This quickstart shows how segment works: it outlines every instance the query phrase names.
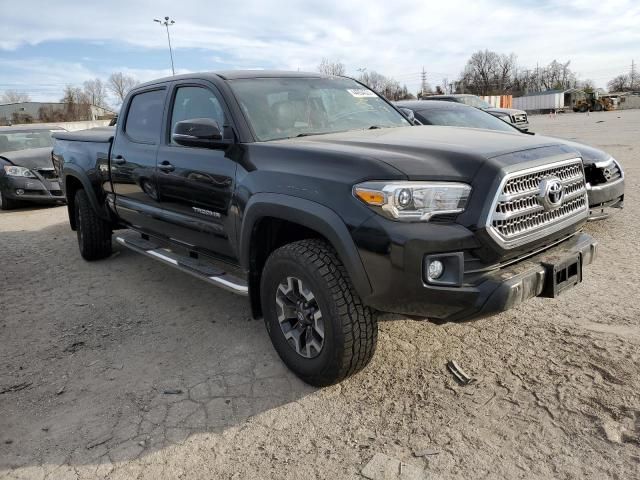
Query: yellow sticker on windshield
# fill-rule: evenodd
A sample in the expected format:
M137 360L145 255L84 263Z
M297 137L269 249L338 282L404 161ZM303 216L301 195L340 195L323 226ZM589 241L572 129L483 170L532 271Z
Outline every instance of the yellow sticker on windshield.
M377 96L373 91L366 89L347 89L348 92L354 97L358 98L377 97Z

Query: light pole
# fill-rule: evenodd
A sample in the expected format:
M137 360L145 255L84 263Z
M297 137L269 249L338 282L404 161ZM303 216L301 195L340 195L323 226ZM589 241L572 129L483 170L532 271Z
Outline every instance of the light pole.
M172 50L169 30L169 26L175 25L175 21L171 19L167 16L165 16L164 21L159 19L154 19L154 21L166 27L168 42L170 53L172 72L173 75L175 75L174 63Z

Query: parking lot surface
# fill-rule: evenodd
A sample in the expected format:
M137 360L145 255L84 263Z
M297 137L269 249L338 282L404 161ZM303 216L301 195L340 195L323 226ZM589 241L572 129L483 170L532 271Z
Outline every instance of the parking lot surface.
M80 258L74 233L68 228L66 207L38 207L0 213L0 479L170 478L263 479L363 478L363 470L373 457L405 465L385 476L365 471L371 478L640 478L640 193L640 110L531 117L532 131L587 143L608 151L622 163L626 173L625 209L615 216L584 227L600 242L599 258L584 273L584 283L557 299L535 299L507 313L474 322L444 324L383 316L376 356L364 371L338 385L320 390L307 386L286 370L273 350L262 322L251 319L248 302L118 246L110 259L89 264ZM453 359L478 382L460 387L445 366Z

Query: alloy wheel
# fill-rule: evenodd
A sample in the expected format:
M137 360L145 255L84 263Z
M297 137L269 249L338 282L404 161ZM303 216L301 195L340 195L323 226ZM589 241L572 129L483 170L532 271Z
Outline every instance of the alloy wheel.
M281 329L289 345L301 356L305 358L313 358L318 356L322 350L324 343L324 319L314 294L304 283L301 279L294 277L287 277L279 284L276 294L277 315Z

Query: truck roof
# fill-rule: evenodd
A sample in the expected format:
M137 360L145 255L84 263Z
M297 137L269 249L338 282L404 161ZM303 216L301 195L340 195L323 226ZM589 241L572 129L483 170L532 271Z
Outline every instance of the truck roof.
M227 70L223 71L197 72L160 78L135 86L137 88L169 81L195 79L219 78L225 80L230 80L256 78L280 78L284 77L297 78L318 78L329 77L320 73L314 72L286 71L272 70Z

